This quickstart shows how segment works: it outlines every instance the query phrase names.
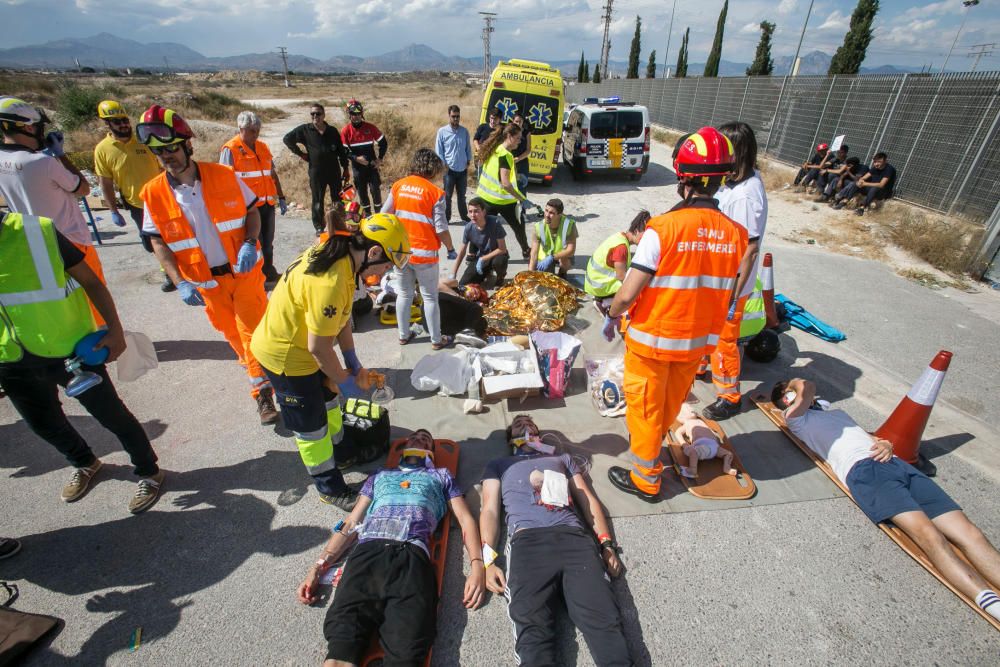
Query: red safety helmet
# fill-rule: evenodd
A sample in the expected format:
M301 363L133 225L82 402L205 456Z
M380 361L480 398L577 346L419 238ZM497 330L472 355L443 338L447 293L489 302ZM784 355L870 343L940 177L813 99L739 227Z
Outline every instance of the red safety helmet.
M678 178L694 177L726 176L732 172L734 157L734 151L731 141L716 129L711 127L703 127L686 138L681 145L674 159L674 170Z
M819 145L818 143L816 150L819 152L827 150L830 146L826 143L820 143Z
M136 126L136 135L138 140L147 146L154 147L168 146L183 142L194 137L194 134L187 122L175 111L158 105L153 105L143 113L140 123Z
M352 97L348 102L346 106L346 110L348 115L357 114L363 114L364 112L363 105L359 101Z

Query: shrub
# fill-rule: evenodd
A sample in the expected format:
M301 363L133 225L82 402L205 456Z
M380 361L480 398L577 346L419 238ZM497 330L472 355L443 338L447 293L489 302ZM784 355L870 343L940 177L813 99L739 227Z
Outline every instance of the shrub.
M96 118L98 104L105 99L115 99L120 98L125 94L120 87L110 85L100 86L79 86L75 84L67 84L58 91L55 101L56 119L64 129L69 130L77 129Z

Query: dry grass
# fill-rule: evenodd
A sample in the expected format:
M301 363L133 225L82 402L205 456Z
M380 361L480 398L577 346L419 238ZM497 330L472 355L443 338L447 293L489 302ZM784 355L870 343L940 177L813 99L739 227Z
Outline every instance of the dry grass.
M966 286L959 282L952 280L944 279L930 272L914 268L903 268L896 273L901 276L916 283L928 288L938 290L947 287L951 287L957 289L965 290Z
M868 217L885 229L888 237L894 244L942 271L954 276L958 276L968 271L985 232L983 228L956 218L947 218L931 215L904 204L889 202L883 209Z
M793 181L797 170L790 166L764 159L760 159L758 166L766 192L776 192L782 190L785 186Z
M652 131L652 136L653 140L664 144L672 148L684 133L670 129L662 128L658 127Z

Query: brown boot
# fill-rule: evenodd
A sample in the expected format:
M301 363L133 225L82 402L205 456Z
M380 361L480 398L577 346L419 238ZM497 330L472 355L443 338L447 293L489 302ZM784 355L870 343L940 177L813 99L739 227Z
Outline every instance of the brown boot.
M273 401L273 390L269 388L260 391L256 399L258 412L261 425L270 425L276 423L278 419L278 412Z

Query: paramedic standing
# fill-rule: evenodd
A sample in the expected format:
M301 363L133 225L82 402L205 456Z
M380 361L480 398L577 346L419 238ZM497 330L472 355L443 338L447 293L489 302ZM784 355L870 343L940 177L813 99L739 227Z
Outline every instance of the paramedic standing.
M748 244L746 230L729 220L718 209L714 196L733 166L733 148L728 138L709 126L681 139L673 161L683 200L667 213L650 219L639 243L630 270L611 305L605 323L606 336L627 310L631 316L625 335L626 354L623 387L627 408L626 423L629 433L631 470L613 465L609 470L609 479L616 488L648 502L660 502L660 477L664 468L659 459L663 435L674 420L692 384L701 358L715 347L733 299L739 265Z

